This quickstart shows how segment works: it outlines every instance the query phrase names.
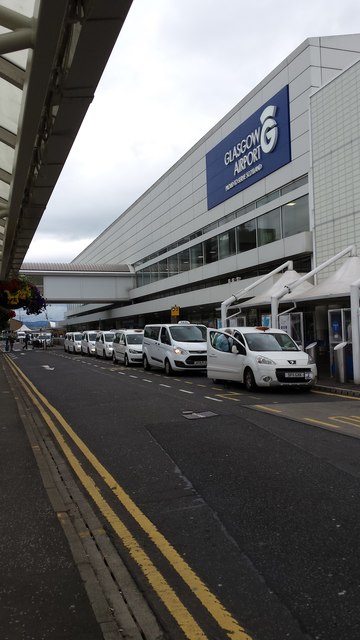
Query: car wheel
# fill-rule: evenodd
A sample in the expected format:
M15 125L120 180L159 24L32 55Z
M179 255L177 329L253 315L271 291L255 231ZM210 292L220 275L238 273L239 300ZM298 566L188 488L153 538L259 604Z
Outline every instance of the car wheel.
M170 363L168 359L166 359L164 364L165 366L165 373L167 376L171 376L173 372L173 370Z
M124 365L125 367L129 367L129 360L127 354L125 354L124 357Z
M151 368L151 366L150 366L146 355L144 355L143 360L143 367L145 371L149 371Z
M244 384L247 391L253 391L256 389L256 385L253 373L251 369L250 368L246 368L244 375Z
M96 359L100 358L99 357L99 355L97 351L96 350L95 355Z

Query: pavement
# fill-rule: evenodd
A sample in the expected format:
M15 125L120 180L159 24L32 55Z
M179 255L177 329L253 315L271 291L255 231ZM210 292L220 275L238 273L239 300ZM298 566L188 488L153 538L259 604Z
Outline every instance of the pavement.
M163 633L89 504L78 488L36 411L14 375L8 362L9 357L0 348L0 599L0 636L2 640L117 640L123 638L130 640L164 640ZM317 390L360 398L360 386L352 382L340 383L326 374L321 370Z

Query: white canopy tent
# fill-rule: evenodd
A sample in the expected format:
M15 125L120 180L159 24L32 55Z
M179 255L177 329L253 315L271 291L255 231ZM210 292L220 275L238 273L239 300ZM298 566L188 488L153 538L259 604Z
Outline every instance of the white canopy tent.
M299 301L306 302L326 299L330 300L348 297L351 310L352 340L353 364L353 369L354 383L360 384L360 336L359 313L360 270L360 257L356 256L350 256L338 269L322 282L315 286L305 295L301 292L297 290L292 296L294 302ZM357 332L354 327L357 327Z
M241 308L247 308L260 306L271 305L271 297L288 285L292 284L300 278L300 274L292 269L289 269L283 273L275 283L273 283L269 289L254 297L248 300L241 305ZM304 295L311 291L313 287L313 285L305 280L299 287L298 291ZM291 294L287 294L280 299L283 302L293 301L293 297Z
M30 334L31 330L31 329L24 324L22 324L22 325L18 330L17 328L16 333L21 332L26 332L24 333L29 332Z
M329 276L317 285L313 286L307 291L300 290L301 285L292 294L287 294L282 299L288 298L295 302L298 301L306 301L345 297L350 295L350 286L356 281L360 279L360 257L356 256L349 256L340 267Z
M348 296L350 300L351 314L353 363L354 382L360 385L360 326L359 322L360 280L360 259L356 254L356 249L355 245L351 245L325 262L320 265L291 285L286 285L283 289L272 296L271 301L272 326L277 326L277 317L279 300L290 293L289 298L295 302L300 301L304 302L320 300L324 299L329 300L342 298ZM338 269L322 282L315 286L306 294L298 293L292 293L292 289L297 289L303 282L347 254L351 254Z

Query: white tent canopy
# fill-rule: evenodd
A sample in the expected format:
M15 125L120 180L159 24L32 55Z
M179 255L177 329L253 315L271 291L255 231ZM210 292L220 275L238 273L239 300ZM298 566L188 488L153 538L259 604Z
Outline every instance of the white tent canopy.
M272 284L271 287L262 293L241 304L241 308L247 308L257 306L261 306L270 305L272 296L283 289L285 285L290 285L300 278L300 274L291 269L284 272L275 283ZM304 295L308 293L314 286L310 283L306 281L300 285L297 290ZM281 300L281 302L287 302L292 301L294 296L291 294L286 294Z
M336 298L350 296L350 286L356 281L360 279L360 257L356 256L352 256L347 258L341 266L327 278L319 284L314 286L307 292L301 291L301 285L291 294L283 297L282 300L286 298L296 301L308 301L329 298Z
M21 332L31 332L31 329L24 324L20 327L20 328L16 330L16 333Z

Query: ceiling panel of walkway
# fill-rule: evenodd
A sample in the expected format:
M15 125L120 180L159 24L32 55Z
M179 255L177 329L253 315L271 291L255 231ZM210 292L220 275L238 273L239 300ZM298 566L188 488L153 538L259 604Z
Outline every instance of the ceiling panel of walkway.
M0 279L15 275L19 270L94 94L96 88L133 0L0 0Z

